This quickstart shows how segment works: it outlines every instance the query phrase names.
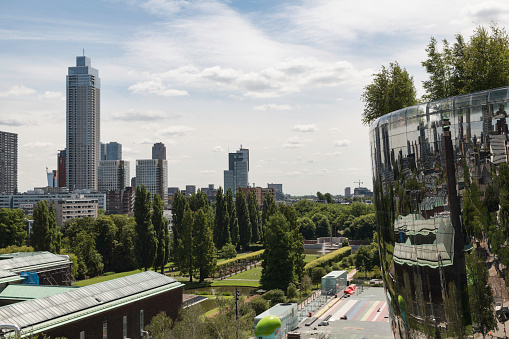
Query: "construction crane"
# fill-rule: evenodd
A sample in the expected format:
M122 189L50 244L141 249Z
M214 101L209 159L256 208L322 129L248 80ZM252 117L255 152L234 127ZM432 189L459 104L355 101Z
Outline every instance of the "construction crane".
M354 183L358 183L359 184L359 188L361 188L361 184L363 184L363 181L362 183L359 179L359 181L354 181Z

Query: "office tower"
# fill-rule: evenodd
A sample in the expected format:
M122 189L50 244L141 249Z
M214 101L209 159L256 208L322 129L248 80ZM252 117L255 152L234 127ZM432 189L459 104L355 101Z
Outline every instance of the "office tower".
M152 148L152 159L166 160L166 148L164 144L160 142L159 143L155 143Z
M48 187L49 187L53 188L58 187L58 172L57 170L53 170L50 172L49 173L47 168L46 167L47 175L47 179Z
M0 194L13 194L17 193L18 157L18 135L14 133L4 132L0 132Z
M351 187L345 187L345 191L344 196L346 197L350 197L351 193Z
M165 205L168 199L168 185L167 181L168 171L168 167L167 160L155 159L149 159L147 160L136 160L136 185L140 186L144 185L151 194L151 198L153 198L154 194L159 194Z
M101 156L100 160L122 160L122 144L115 142L105 143L101 143Z
M224 190L232 189L234 196L236 195L236 189L239 187L248 187L249 156L249 150L242 148L241 144L241 148L234 153L229 153L229 169L224 171Z
M86 189L97 190L98 180L97 173L100 157L100 81L97 69L91 67L91 58L84 56L78 56L76 59L76 67L68 67L66 100L67 106L67 136L66 145L67 155L66 182L67 186L70 190L81 189Z
M113 191L122 190L130 185L130 166L129 161L117 160L103 160L99 162L98 173L98 191L101 192Z
M186 196L190 196L196 193L196 186L194 185L186 185Z
M57 155L57 162L58 182L58 187L66 187L66 171L67 165L66 154L66 150L64 149L65 150L60 150L58 154Z

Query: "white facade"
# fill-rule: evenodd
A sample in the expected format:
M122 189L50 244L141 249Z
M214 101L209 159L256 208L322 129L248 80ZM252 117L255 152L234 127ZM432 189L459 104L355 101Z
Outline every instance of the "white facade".
M151 198L153 198L155 194L159 194L162 200L166 203L168 199L168 165L167 160L155 159L149 159L145 160L136 160L136 185L140 186L144 185L151 194Z
M55 210L55 214L57 226L61 226L64 222L68 220L77 218L88 217L97 218L98 214L98 201L95 199L88 199L80 195L73 194L71 199L66 199L56 200L52 201Z

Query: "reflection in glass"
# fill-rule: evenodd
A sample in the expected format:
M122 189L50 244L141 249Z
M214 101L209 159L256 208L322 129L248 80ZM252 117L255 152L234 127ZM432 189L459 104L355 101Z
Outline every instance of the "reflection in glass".
M406 108L381 117L370 126L371 154L378 234L382 270L393 330L396 338L423 337L453 338L473 337L475 333L487 334L491 331L504 337L509 304L506 281L509 263L509 248L506 243L509 236L509 183L508 126L507 122L508 88L503 88L450 98Z

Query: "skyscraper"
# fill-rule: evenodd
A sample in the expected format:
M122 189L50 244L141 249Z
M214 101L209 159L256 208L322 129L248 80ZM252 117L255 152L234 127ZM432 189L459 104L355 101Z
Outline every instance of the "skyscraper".
M4 132L0 132L0 194L13 194L17 193L18 149L18 135L14 133Z
M129 186L130 182L130 166L129 161L119 160L101 160L99 164L98 171L98 191L100 192L115 191L122 190Z
M144 185L151 194L151 198L153 198L155 194L159 194L162 200L166 203L168 199L168 165L167 160L155 159L150 159L146 160L136 160L136 185L139 186Z
M155 143L152 148L152 159L155 159L166 160L166 148L164 144L160 142L159 143Z
M66 137L67 163L66 174L67 186L70 190L85 189L97 190L98 180L97 171L100 158L100 81L97 69L91 67L91 58L79 55L76 59L76 66L68 68L66 97L67 111L67 130Z
M244 149L241 144L241 148L234 153L229 153L229 169L224 171L224 190L226 191L231 188L235 197L236 194L236 189L239 187L248 187L249 156L249 149Z
M105 143L101 143L101 156L100 160L122 160L122 144L115 142Z

